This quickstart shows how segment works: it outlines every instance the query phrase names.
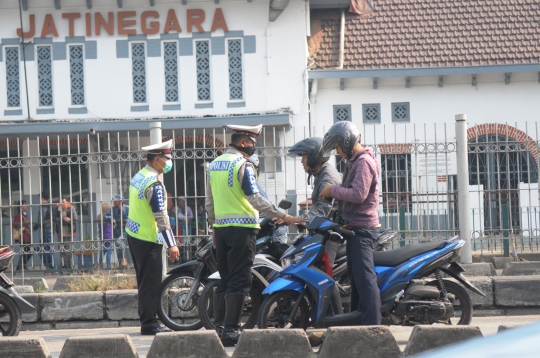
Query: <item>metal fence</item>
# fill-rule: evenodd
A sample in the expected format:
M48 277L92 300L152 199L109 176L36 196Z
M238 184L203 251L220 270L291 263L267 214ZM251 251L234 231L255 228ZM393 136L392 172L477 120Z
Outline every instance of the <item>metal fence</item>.
M0 243L12 246L21 256L14 261L14 269L27 254L27 269L21 264L21 270L47 270L43 262L51 256L57 268L70 260L77 269L107 266L107 256L111 255L111 267L120 269L123 257L132 264L122 227L125 220L125 212L113 208L113 217L107 220L102 212L103 204L115 207L126 206L130 179L145 163L141 147L150 143L149 131L130 131L79 135L36 135L23 138L0 138L0 192L1 198ZM457 234L459 229L457 167L465 164L456 162L455 128L453 124L407 124L362 126L362 143L373 150L381 166L380 187L380 223L400 232L399 238L403 244L442 238ZM537 123L532 128L525 124L483 124L468 127L469 184L463 187L470 193L470 220L473 251L503 252L514 247L520 252L538 250L540 231L538 176L539 145ZM168 209L178 242L181 246L182 260L191 259L197 239L208 235L204 208L205 190L205 165L221 154L229 142L231 135L222 128L163 131L164 139L174 138L174 170L163 178L168 192ZM300 213L309 205L310 189L300 161L285 156L287 148L305 137L324 134L324 128L302 128L266 127L260 141L261 172L259 180L270 200L289 199L294 203L290 213ZM78 221L62 226L62 198L78 213ZM112 239L102 238L103 225L116 225ZM331 158L331 163L342 169L345 163L339 158ZM39 215L40 208L50 207L50 214L48 218ZM27 228L17 242L15 230L21 226ZM41 204L39 193L48 193L49 202ZM118 194L126 200L112 200Z

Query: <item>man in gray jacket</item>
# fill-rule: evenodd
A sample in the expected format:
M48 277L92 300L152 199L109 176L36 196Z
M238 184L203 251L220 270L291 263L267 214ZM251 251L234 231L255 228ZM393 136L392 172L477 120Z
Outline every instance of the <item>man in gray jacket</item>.
M321 192L327 184L334 185L341 185L342 180L341 175L335 168L328 163L329 156L323 156L321 149L324 138L318 137L310 137L297 143L289 149L287 155L291 157L301 157L304 169L308 175L308 184L311 185L311 177L314 176L313 189L311 197L312 205L307 215L309 219L313 216L327 216L333 208L337 208L337 202L332 202L319 196ZM329 240L326 245L326 252L328 252L331 263L333 266L340 243Z

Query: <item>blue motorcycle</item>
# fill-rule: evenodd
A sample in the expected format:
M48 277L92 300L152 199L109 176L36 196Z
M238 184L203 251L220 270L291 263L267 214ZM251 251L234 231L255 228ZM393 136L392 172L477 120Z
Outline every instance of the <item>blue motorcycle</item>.
M374 252L375 269L381 294L383 325L409 325L437 323L467 325L471 322L473 310L471 299L467 291L462 285L480 295L486 295L473 286L463 275L464 269L455 261L465 242L457 237L420 244L411 245L388 251ZM322 216L314 218L307 227L308 233L297 236L293 244L284 254L281 259L283 270L279 273L279 277L263 290L263 295L267 295L260 308L258 318L258 328L298 328L361 325L361 311L355 311L343 314L339 294L336 283L325 271L325 244L327 240L334 240L355 234ZM456 281L442 277L442 272Z

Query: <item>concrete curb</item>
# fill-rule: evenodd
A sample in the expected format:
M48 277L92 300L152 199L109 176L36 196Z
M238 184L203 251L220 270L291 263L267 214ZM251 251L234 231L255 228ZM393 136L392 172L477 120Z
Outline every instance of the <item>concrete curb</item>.
M243 331L239 342L233 354L233 358L249 358L253 357L262 358L311 358L316 356L313 353L307 337L305 331L300 329L291 329L281 330L263 329L261 330L247 330Z
M384 326L366 326L364 327L334 327L328 329L323 342L319 351L319 358L328 358L332 357L347 358L392 358L401 356L401 352L394 337L388 327Z
M103 322L108 327L125 324L132 325L138 321L138 295L136 290L116 290L118 291L60 292L38 293L21 295L37 308L35 310L19 302L26 330L41 330L50 323L54 329L56 322L62 321L89 322ZM504 315L508 314L509 310L540 309L540 275L531 275L527 276L497 276L493 277L473 276L468 279L472 284L486 294L485 298L467 289L475 310L474 316L483 316Z
M61 351L60 358L137 358L139 357L136 351L131 339L128 335L114 334L115 335L101 336L71 337L67 339Z
M504 331L516 328L522 327L524 325L519 325L519 324L517 325L500 325L498 328L498 332L496 333L500 333Z
M494 277L493 280L495 303L496 306L511 307L535 307L540 305L540 276L535 276L507 277L501 276L499 277Z
M152 343L146 358L165 358L188 357L192 358L201 357L227 358L228 356L224 348L215 331L184 331L186 332L163 333L158 333L155 337Z
M53 358L43 338L6 337L8 338L0 338L0 357L5 358L22 358L26 357L33 358Z
M502 273L502 276L512 276L533 275L540 275L540 262L507 262L504 266Z
M404 356L409 356L450 344L459 342L473 338L480 337L484 337L478 327L470 326L438 326L418 325L414 327L404 352Z

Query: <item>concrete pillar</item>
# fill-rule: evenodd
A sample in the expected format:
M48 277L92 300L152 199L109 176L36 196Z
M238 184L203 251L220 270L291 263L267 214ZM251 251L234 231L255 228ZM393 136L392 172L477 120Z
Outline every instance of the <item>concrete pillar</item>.
M469 176L468 157L467 134L467 123L465 114L459 114L455 116L456 124L456 143L457 161L458 197L459 227L460 235L461 239L465 240L465 244L461 251L461 263L472 263L471 236L469 192Z

